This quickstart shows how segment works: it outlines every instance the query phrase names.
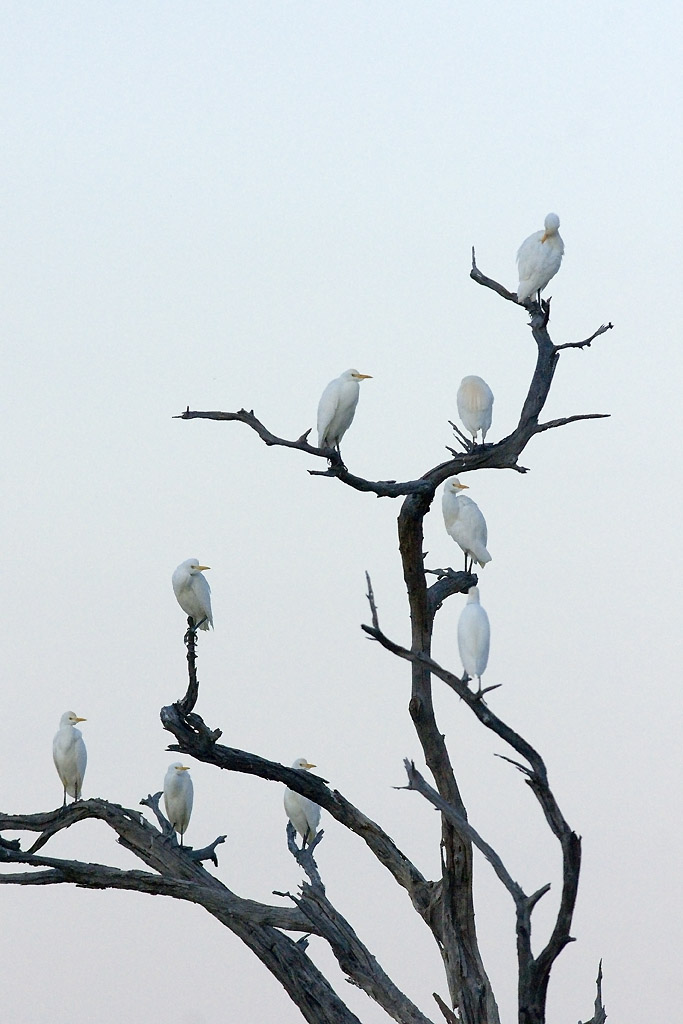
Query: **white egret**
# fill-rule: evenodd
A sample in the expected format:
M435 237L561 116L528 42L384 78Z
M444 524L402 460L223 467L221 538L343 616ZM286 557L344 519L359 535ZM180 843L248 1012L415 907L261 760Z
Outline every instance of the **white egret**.
M461 548L465 554L465 571L471 571L474 560L482 567L492 559L486 547L487 539L487 526L484 517L476 503L468 497L459 493L462 489L467 489L469 485L461 484L457 477L453 477L446 481L442 498L442 508L445 526L448 533ZM470 562L468 569L468 555Z
M190 768L179 762L175 762L169 766L164 779L163 795L167 818L176 832L180 834L182 847L184 834L188 826L191 814L193 802L193 783L188 773Z
M359 381L366 379L371 379L371 375L363 374L354 369L349 369L329 383L324 390L320 399L317 413L318 447L338 449L342 438L353 420L359 396Z
M67 711L61 716L59 731L54 735L53 746L53 759L64 789L63 806L66 806L67 793L76 801L81 799L83 782L87 761L87 754L81 731L75 725L87 719L78 716L73 712Z
M284 808L289 819L296 830L303 837L302 848L314 839L321 818L321 809L319 805L287 787L284 796ZM303 758L299 758L290 766L294 769L308 771L317 766Z
M472 436L473 443L476 443L477 432L481 430L482 437L481 444L485 442L486 434L491 425L494 396L488 384L480 377L475 375L463 377L457 393L457 404L458 414L465 427Z
M524 240L518 251L517 258L519 277L517 292L518 303L522 303L531 296L536 296L540 304L540 293L559 270L564 250L564 243L558 231L560 223L559 217L554 213L549 213L545 219L543 231L537 231Z
M467 602L460 615L457 632L459 651L464 670L471 679L477 678L481 692L481 677L487 666L490 644L490 623L486 612L480 603L479 589L475 586L469 589Z
M173 573L172 578L173 589L177 600L184 613L192 618L195 629L200 628L207 631L213 624L210 595L210 586L202 573L211 567L200 565L197 558L190 558L179 565Z

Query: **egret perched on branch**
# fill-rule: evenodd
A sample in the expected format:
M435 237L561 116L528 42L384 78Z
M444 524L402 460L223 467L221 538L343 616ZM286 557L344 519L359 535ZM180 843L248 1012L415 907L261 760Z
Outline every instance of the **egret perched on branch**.
M474 560L482 567L492 559L486 547L487 539L487 526L484 517L476 503L468 497L458 493L464 489L468 489L468 485L461 484L457 477L453 477L446 481L442 498L442 508L446 530L465 553L465 572L471 571ZM468 569L468 555L470 562Z
M163 795L167 818L176 832L180 833L181 839L180 845L183 846L183 837L189 823L193 802L193 783L188 773L190 768L179 762L175 762L169 766L164 779Z
M494 396L489 386L480 376L471 375L463 378L457 393L457 404L458 414L465 427L472 436L473 443L476 443L477 432L481 430L482 435L481 444L485 442L486 434L491 425Z
M320 806L287 786L284 796L284 808L289 819L296 830L303 837L302 848L314 839L320 821L321 811ZM299 758L290 766L294 769L308 771L316 766L303 758Z
M183 611L192 618L195 631L198 627L207 631L213 624L209 585L202 573L211 567L200 565L197 558L190 558L179 565L173 573L172 578L173 589L177 600Z
M318 444L320 448L339 448L341 440L353 420L359 396L359 381L366 379L371 379L371 375L363 374L354 369L349 369L328 384L324 390L319 402L317 414Z
M459 650L464 670L471 679L477 678L481 692L481 676L486 668L488 660L490 643L490 623L486 612L480 603L479 589L475 586L469 589L467 602L460 615L457 632Z
M519 282L517 290L518 303L524 303L530 296L536 296L540 304L540 293L559 270L564 250L564 243L558 231L560 223L559 217L554 213L549 213L545 219L543 231L538 231L527 237L518 250L517 259L519 275Z
M75 801L81 799L82 785L87 763L87 754L81 731L75 728L76 724L87 720L70 711L66 711L61 717L59 730L55 735L53 742L53 759L64 790L63 806L66 806L67 792Z

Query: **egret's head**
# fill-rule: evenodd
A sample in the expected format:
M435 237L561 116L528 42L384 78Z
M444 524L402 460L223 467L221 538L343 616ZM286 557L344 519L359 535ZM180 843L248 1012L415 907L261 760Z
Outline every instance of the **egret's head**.
M546 217L544 223L544 233L541 242L545 242L547 238L557 233L560 225L560 221L558 215L554 213L549 213Z
M205 571L210 569L211 567L199 564L198 559L191 559L188 567L190 574L193 575L199 572Z
M174 762L170 767L175 770L176 773L179 774L182 772L189 771L191 767L183 765L181 762Z
M347 371L347 376L354 380L360 381L366 379L371 379L371 375L361 373L355 369L351 369Z
M60 721L61 726L69 725L73 726L81 722L86 721L86 719L78 716L72 711L68 711L63 714Z
M478 603L480 599L480 594L478 586L474 586L469 589L468 594L468 599L470 602L474 602Z
M469 489L468 485L461 483L457 477L452 477L448 482L446 486L447 490L451 491L456 494L460 491L464 489Z
M292 765L292 769L303 770L309 770L317 766L312 763L308 762L306 758L298 758Z

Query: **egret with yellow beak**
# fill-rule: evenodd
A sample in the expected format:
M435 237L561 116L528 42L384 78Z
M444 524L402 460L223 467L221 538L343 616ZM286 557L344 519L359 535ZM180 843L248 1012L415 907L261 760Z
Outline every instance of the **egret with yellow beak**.
M289 819L296 830L302 837L302 848L314 839L320 821L321 809L319 805L288 787L286 787L284 797L284 808ZM303 758L297 758L290 767L297 770L308 771L317 766Z
M359 381L366 379L372 379L370 375L360 373L354 369L349 369L328 384L324 390L320 399L317 413L318 447L339 449L341 440L353 420L359 397Z
M175 831L179 833L181 838L179 845L183 846L183 838L189 823L193 804L193 783L188 773L190 768L179 762L175 762L169 766L164 779L163 795L167 818Z
M487 539L487 527L485 519L478 506L472 499L459 493L469 486L461 483L457 477L453 477L446 481L442 498L442 508L445 526L448 533L461 548L465 555L465 571L470 572L475 561L483 568L492 558L486 547Z
M74 726L87 719L77 716L73 711L67 711L61 716L59 729L53 740L53 760L64 789L63 806L65 808L67 794L76 801L81 799L83 782L87 761L87 753L81 731Z
M202 573L211 567L200 565L197 558L190 558L179 565L173 573L172 578L173 589L178 603L187 616L193 620L193 628L207 630L213 626L209 585Z

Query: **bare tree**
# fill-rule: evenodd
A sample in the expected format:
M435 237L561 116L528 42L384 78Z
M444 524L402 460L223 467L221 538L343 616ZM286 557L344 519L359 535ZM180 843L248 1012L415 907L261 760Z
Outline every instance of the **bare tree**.
M412 694L408 708L432 782L428 782L412 761L405 761L406 789L417 792L441 812L441 874L437 880L426 879L383 829L320 778L219 743L221 729L209 727L195 711L199 693L196 666L196 635L190 618L186 635L189 686L183 698L160 710L163 727L175 738L168 748L227 770L282 783L315 802L358 837L403 890L433 936L443 961L450 1002L434 994L440 1016L450 1024L499 1024L499 1010L480 953L475 926L473 892L473 847L482 853L513 900L517 936L519 1024L544 1024L548 984L553 964L568 942L579 881L581 841L566 821L550 787L546 766L540 754L490 708L485 696L491 688L474 691L467 676L460 677L430 657L434 617L450 595L467 592L478 580L473 572L426 568L423 553L423 521L441 484L452 475L489 467L526 472L518 460L532 436L574 421L601 417L589 412L544 422L540 419L562 351L586 347L613 325L603 325L584 341L553 344L548 332L550 302L527 302L531 332L537 348L536 365L516 428L499 442L475 445L452 423L458 448L449 448L451 457L412 481L366 480L348 471L337 449L318 449L308 442L308 431L294 441L275 436L251 411L205 412L186 410L182 417L244 422L268 445L292 448L327 462L326 469L311 473L336 479L356 490L403 501L398 521L399 545L410 610L411 644L408 649L391 640L381 629L370 577L367 581L370 622L361 628L391 654L410 663ZM159 809L159 792L140 801L154 814L154 825L138 811L97 799L76 802L64 809L31 815L0 815L0 830L40 833L25 852L17 841L0 837L0 862L25 866L24 872L0 874L3 884L42 885L69 883L88 888L119 888L166 895L199 904L248 945L284 987L306 1020L318 1024L345 1024L358 1021L306 953L309 935L326 941L348 979L401 1024L429 1024L430 1018L413 1004L386 973L328 897L314 857L322 832L307 849L298 849L291 824L286 832L289 848L307 877L296 894L279 893L288 903L274 906L240 898L206 868L206 861L216 862L222 835L202 851L179 847L172 827ZM509 762L520 772L536 799L549 830L559 844L562 861L562 888L555 922L545 946L534 956L531 946L532 912L550 885L527 894L513 878L499 855L470 823L432 701L433 678L450 687L485 728L491 730L510 750ZM89 817L104 820L117 835L118 842L137 857L149 870L123 870L105 865L47 857L41 852L53 835ZM479 272L472 251L472 279L518 306L516 295ZM600 967L593 1018L585 1024L605 1024Z

